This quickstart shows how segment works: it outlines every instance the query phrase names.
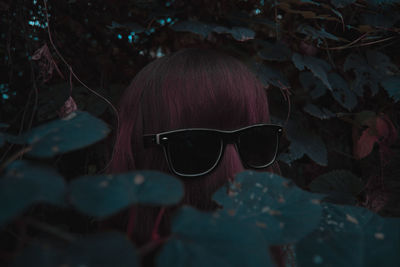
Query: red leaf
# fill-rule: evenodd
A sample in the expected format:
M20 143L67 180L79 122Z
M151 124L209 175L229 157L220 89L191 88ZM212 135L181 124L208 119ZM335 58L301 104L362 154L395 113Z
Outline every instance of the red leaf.
M378 137L372 134L371 133L371 129L369 128L365 130L364 130L361 136L357 142L354 148L354 156L358 159L364 158L365 157L369 155L372 151L374 144L378 141Z
M59 111L58 113L61 118L64 118L74 111L76 111L78 109L76 104L72 97L70 96L66 101Z

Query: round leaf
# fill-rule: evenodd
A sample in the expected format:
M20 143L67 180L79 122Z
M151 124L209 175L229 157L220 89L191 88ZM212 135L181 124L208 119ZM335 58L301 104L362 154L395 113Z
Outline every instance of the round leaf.
M9 221L14 217L18 215L31 205L39 202L60 205L64 205L65 189L65 183L62 177L53 169L25 161L15 161L9 165L5 171L5 173L0 179L0 226Z
M107 125L102 121L86 112L76 111L67 116L66 118L53 121L35 128L30 131L27 135L27 143L32 145L32 150L28 154L35 157L49 157L64 153L84 147L94 143L106 137L109 132Z
M400 262L400 257L398 253L400 245L400 219L384 219L364 208L349 206L341 206L330 204L324 204L323 215L319 228L296 245L297 262L299 267L306 266L350 266L354 267L375 266L398 266Z
M61 245L58 243L47 240L35 241L18 255L12 266L19 267L34 266L47 267L59 266L80 267L84 266L91 267L98 267L121 266L132 267L139 266L137 255L133 246L129 240L122 234L114 232L108 232L85 237L79 237L69 244L65 245Z
M162 249L157 259L157 267L183 267L190 266L194 267L213 266L223 267L272 266L268 253L268 245L256 227L249 227L229 218L216 218L210 213L204 213L188 207L183 207L174 219L172 226L172 235Z
M190 32L201 35L202 37L206 38L210 32L211 34L212 28L210 25L197 21L182 21L177 23L170 26L173 30L177 31Z
M71 201L76 208L82 212L97 217L103 217L111 215L133 204L169 205L176 204L180 201L183 196L183 187L180 181L174 177L155 171L138 171L128 173L107 175L85 176L76 179L71 182L69 187Z
M302 70L306 69L307 68L317 77L331 90L332 90L332 86L328 80L328 76L327 72L331 71L331 66L325 60L310 56L304 56L297 53L293 53L292 60L297 69Z
M321 212L319 201L322 196L310 193L302 190L295 186L290 186L289 181L273 173L247 171L238 174L233 182L230 186L228 194L225 189L221 189L214 194L214 199L223 206L222 213L239 220L258 227L263 233L265 238L272 244L284 244L294 242L311 232L319 223Z

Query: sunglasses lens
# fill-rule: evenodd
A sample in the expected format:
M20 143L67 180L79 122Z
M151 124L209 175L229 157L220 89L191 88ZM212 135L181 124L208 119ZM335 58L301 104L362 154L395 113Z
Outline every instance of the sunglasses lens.
M239 139L238 146L242 160L250 167L256 168L260 168L265 167L273 162L276 156L278 144L278 129L274 127L264 126L255 127L245 130L240 134Z
M185 175L194 175L203 173L211 169L215 164L220 156L222 145L221 140L218 135L203 131L189 131L187 132L182 132L174 136L169 143L168 148L170 163L175 172Z

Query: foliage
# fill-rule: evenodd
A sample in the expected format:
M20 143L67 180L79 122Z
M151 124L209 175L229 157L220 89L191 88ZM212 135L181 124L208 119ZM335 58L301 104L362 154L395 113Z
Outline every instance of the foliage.
M399 64L400 0L255 1L202 0L96 1L14 1L0 0L0 48L1 54L0 111L0 264L51 266L137 266L149 255L153 255L157 266L273 266L267 247L273 245L290 245L294 250L297 266L394 266L399 264L400 222L398 218L386 218L379 216L400 217L400 189L398 162L400 154L398 131L400 123L400 75ZM214 212L201 212L189 207L178 207L184 193L181 180L157 172L144 171L107 175L98 174L107 167L107 135L118 126L114 108L123 90L142 67L155 58L191 46L216 48L239 58L251 68L267 89L273 121L284 126L287 146L283 145L279 160L283 177L269 173L243 172L227 188L222 188L212 197L223 207ZM128 208L137 204L176 208L170 236L153 240L141 247L135 247L120 232L107 232L95 226L126 212Z

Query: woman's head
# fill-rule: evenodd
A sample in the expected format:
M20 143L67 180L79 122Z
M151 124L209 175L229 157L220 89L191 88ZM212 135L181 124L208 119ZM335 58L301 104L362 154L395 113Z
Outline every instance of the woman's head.
M153 61L138 73L122 97L120 105L120 129L118 130L114 154L111 164L111 172L120 172L135 169L150 169L170 172L168 165L161 147L151 147L145 148L143 142L143 135L157 133L186 128L210 128L224 130L232 130L258 123L264 123L269 121L268 107L266 93L262 85L243 63L232 57L212 50L202 49L186 49ZM220 163L213 172L203 177L183 178L186 188L186 202L201 207L208 207L208 203L197 203L209 198L211 194L235 174L243 169L239 156L232 145L228 145Z

